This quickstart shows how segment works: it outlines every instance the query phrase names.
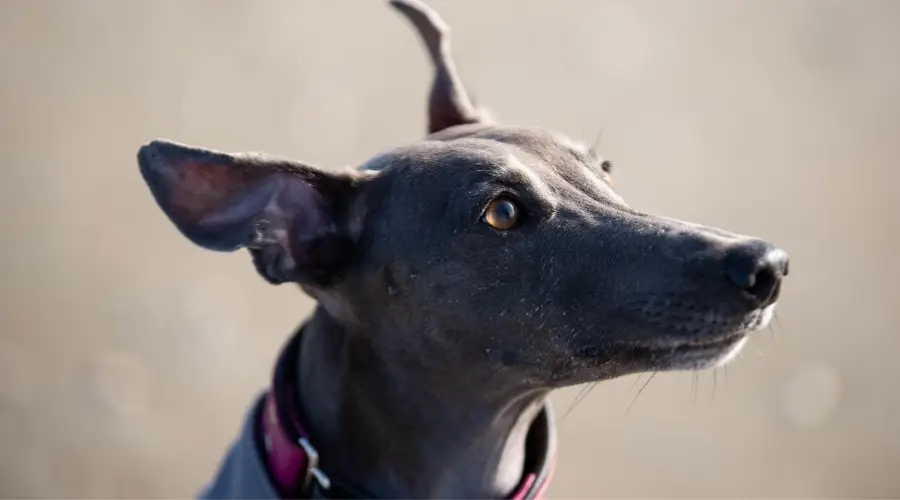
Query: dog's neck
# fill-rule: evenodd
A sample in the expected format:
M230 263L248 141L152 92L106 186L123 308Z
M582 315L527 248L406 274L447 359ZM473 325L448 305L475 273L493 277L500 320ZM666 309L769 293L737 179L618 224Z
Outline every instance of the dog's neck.
M533 422L544 407L547 392L506 391L493 387L486 380L472 380L466 373L422 374L413 367L422 362L398 363L395 355L389 363L369 340L379 332L350 332L320 307L302 329L296 375L300 411L306 420L307 430L319 452L322 468L329 474L372 495L383 497L503 498L509 495L521 481L526 457L526 441ZM443 383L434 384L435 377L443 378Z

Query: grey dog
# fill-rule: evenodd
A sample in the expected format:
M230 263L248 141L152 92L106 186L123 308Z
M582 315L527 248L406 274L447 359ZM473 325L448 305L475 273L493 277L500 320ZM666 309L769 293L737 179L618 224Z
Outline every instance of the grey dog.
M788 268L788 254L763 240L642 212L629 206L611 187L611 165L591 149L554 131L496 124L469 98L452 61L447 26L435 12L415 0L389 2L417 28L436 70L428 104L428 137L377 155L354 170L334 171L262 154L231 154L155 139L138 152L139 168L157 204L182 234L200 247L217 251L248 250L259 273L271 284L294 283L318 302L314 313L302 323L280 354L271 385L249 409L242 435L234 442L203 496L214 498L310 497L535 498L544 492L554 465L555 432L547 395L555 389L644 371L697 370L726 364L744 345L749 333L769 324Z

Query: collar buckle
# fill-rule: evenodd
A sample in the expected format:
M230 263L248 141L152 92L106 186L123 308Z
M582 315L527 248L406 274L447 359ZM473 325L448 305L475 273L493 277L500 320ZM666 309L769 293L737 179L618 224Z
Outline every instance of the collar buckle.
M331 488L331 480L319 467L319 454L306 437L300 437L297 442L306 455L307 465L302 487L304 491L308 491L314 481L324 492Z

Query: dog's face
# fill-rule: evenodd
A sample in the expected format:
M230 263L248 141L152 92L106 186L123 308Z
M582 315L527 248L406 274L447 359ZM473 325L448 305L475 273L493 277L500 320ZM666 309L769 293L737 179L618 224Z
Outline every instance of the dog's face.
M642 213L628 206L612 189L610 167L591 150L555 132L492 125L468 104L456 78L438 70L430 105L431 135L424 141L393 149L372 159L355 172L332 173L290 161L258 156L226 154L157 141L141 148L138 164L158 203L183 234L202 247L224 251L248 247L261 274L272 283L297 282L351 332L364 332L377 355L398 363L416 360L419 369L447 375L455 371L534 388L552 388L640 371L705 368L726 362L741 348L749 332L765 326L771 318L787 268L787 254L767 243L720 230ZM394 1L429 41L442 32L436 14L410 1ZM449 51L431 50L438 67L449 57Z
M636 371L705 368L725 361L740 348L748 332L768 324L787 265L786 254L765 243L720 230L646 214L630 208L613 190L609 165L584 146L550 131L475 124L458 127L434 134L431 141L400 148L376 158L363 168L379 171L362 191L367 215L358 244L363 255L342 293L366 323L391 326L394 331L416 333L416 337L389 340L416 349L418 357L466 366L488 366L494 373L511 370L535 384L557 386Z

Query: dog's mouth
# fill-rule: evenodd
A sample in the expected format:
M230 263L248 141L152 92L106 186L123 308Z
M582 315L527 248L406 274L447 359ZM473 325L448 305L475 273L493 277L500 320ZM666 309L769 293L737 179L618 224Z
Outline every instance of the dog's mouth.
M681 342L669 342L658 344L640 344L628 346L627 357L632 364L656 370L701 369L724 365L729 362L740 353L749 337L749 331L743 331L726 334L713 339L693 340Z
M624 350L630 363L643 369L663 370L702 369L718 367L728 363L738 356L747 342L751 333L768 326L774 315L774 304L762 309L757 310L733 321L729 321L717 331L707 332L700 336L682 337L668 337L664 340L629 344Z

